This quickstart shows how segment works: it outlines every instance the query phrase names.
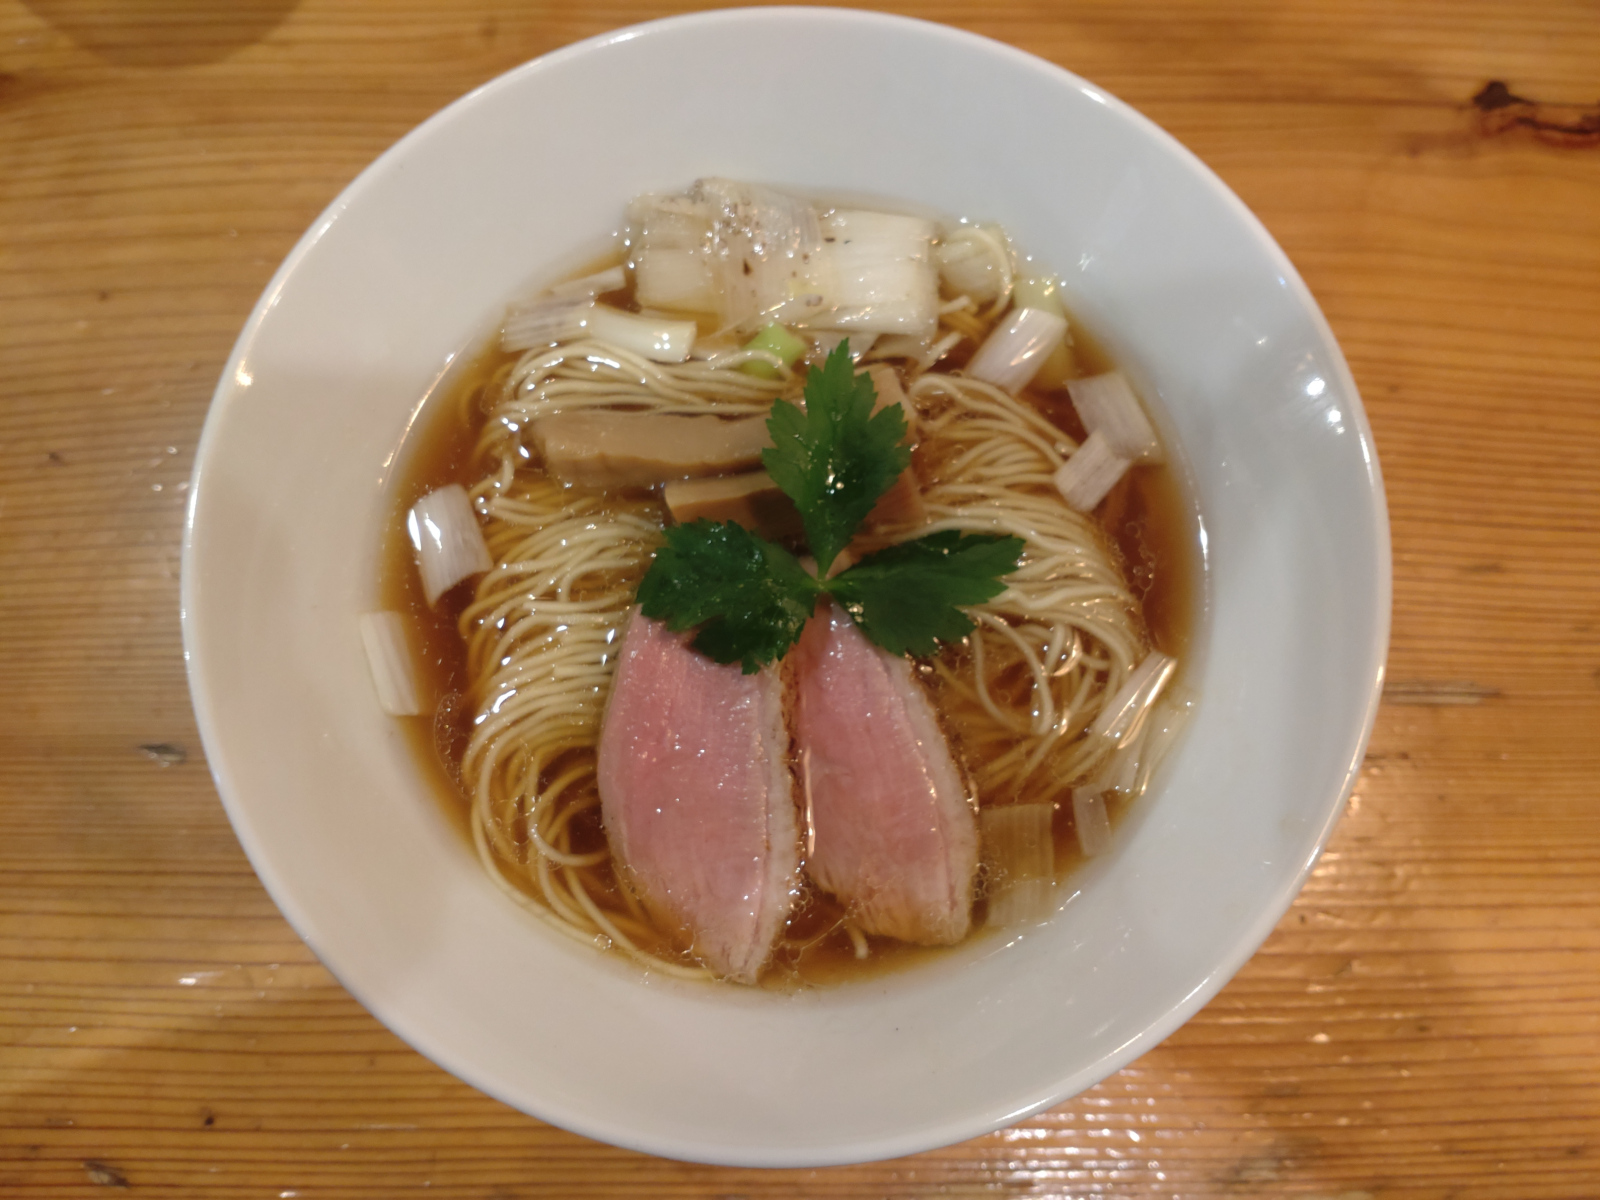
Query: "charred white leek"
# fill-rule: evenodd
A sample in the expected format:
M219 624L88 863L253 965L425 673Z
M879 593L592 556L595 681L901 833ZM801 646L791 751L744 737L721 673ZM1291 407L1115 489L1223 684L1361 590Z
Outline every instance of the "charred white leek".
M1038 308L1027 307L1016 310L994 329L973 357L966 370L969 377L991 383L1014 395L1027 386L1048 356L1061 345L1066 335L1067 323L1064 317Z
M703 250L670 247L665 248L646 248L640 251L634 261L637 300L642 306L684 312L718 312L719 296L711 260Z
M419 715L423 710L417 678L407 639L405 620L400 613L388 610L364 614L359 618L359 629L380 705L386 713L399 716Z
M686 197L640 196L629 208L629 240L637 297L642 305L680 311L719 311L725 327L747 336L772 323L811 329L863 333L902 332L931 337L938 323L938 275L933 259L934 224L917 217L847 208L822 213L807 200L762 186L718 178L699 179Z
M637 301L645 307L694 312L718 312L722 306L712 254L712 208L708 203L695 201L685 196L646 195L638 197L630 206L628 235Z
M719 278L724 318L728 324L743 325L758 317L765 323L793 324L792 314L777 309L795 297L818 290L809 279L823 244L817 213L810 203L769 188L720 178L699 179L691 191L690 199L705 206L712 219L711 262Z
M415 550L426 601L431 607L446 590L468 577L490 570L493 563L470 499L461 484L450 484L426 495L411 508L407 520L407 528Z
M1158 436L1122 373L1116 371L1068 382L1072 402L1090 437L1056 474L1055 481L1070 506L1084 512L1092 511L1132 464L1162 462L1164 457Z
M929 338L938 327L938 278L932 259L933 223L918 218L863 210L836 210L822 219L823 247L810 278L825 298L829 313L807 322L813 327L880 333L906 333Z
M1141 796L1148 787L1154 770L1164 760L1193 713L1193 701L1184 698L1177 689L1173 688L1163 694L1162 702L1152 705L1142 735L1138 741L1138 765L1128 796Z

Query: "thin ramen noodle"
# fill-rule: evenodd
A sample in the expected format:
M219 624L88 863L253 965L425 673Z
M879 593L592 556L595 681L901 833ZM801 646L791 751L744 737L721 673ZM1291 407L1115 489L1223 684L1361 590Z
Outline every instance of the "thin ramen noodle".
M1128 700L1157 660L1185 657L1194 575L1187 513L1171 467L1128 458L1110 492L1087 513L1069 504L1062 474L1098 433L1085 429L1068 386L1109 375L1110 363L1062 309L1056 289L995 227L952 223L936 230L922 278L904 282L904 261L885 249L887 282L863 297L819 274L751 287L740 308L717 292L718 243L740 236L716 227L730 188L748 209L778 194L714 181L682 197L646 197L632 204L622 260L511 308L502 338L436 407L396 494L402 513L449 482L464 485L491 564L427 604L417 586L412 545L397 518L385 567L385 602L408 619L430 709L414 726L462 799L470 838L492 879L550 927L676 976L707 976L682 930L667 927L612 857L597 779L597 745L635 594L674 518L661 480L594 481L592 471L619 471L608 440L630 417L764 419L776 400L799 401L807 373L846 336L860 369L903 391L913 437L914 515L864 532L851 554L939 531L1017 536L1024 549L1001 594L968 610L968 637L912 664L964 776L986 843L971 902L978 927L1018 908L1021 882L1002 906L1011 822L985 819L1005 808L1033 814L1050 876L1026 904L1047 917L1052 883L1082 855L1077 822L1098 803L1114 814L1145 786L1166 725L1156 701L1172 672ZM803 877L761 981L782 987L932 954L863 929L849 906ZM1066 336L1022 366L984 367L1036 310L1055 315ZM576 417L599 418L606 432L598 458L533 435ZM769 236L793 198L748 222ZM677 362L661 349L688 323L689 351ZM806 206L824 231L840 225L824 206ZM846 218L863 241L875 226L863 217Z

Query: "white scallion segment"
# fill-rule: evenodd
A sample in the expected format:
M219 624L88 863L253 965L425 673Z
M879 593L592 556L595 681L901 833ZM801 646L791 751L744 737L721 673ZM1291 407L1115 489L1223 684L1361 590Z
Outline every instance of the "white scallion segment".
M1036 879L1015 882L989 898L986 923L990 928L1006 928L1029 924L1039 924L1053 916L1056 905L1055 885L1052 880Z
M385 610L361 615L359 619L360 633L380 705L386 713L398 716L419 715L422 711L420 690L408 644L405 619L399 612Z
M984 862L989 882L988 924L996 928L1046 920L1054 911L1054 848L1052 830L1052 804L1032 804L985 808L979 813Z
M592 297L581 295L570 297L547 296L509 309L502 327L500 342L502 349L509 352L519 352L538 347L548 346L573 336L573 331L578 328L583 313L595 307Z
M1130 460L1117 455L1110 447L1103 435L1097 431L1091 434L1054 474L1054 481L1069 506L1080 512L1091 513L1132 464Z
M696 322L623 312L609 306L584 301L572 302L553 301L523 307L509 313L500 338L503 350L519 351L587 336L661 363L680 363L689 357L698 329Z
M468 577L490 570L493 563L470 499L461 484L450 484L426 495L413 506L408 515L407 526L416 554L426 601L431 607L445 591Z
M577 279L555 285L533 300L511 306L508 310L501 331L501 348L513 353L548 345L572 336L574 330L580 329L583 315L594 307L598 295L626 286L626 278L622 267L618 266Z
M1103 793L1081 788L1073 791L1072 800L1076 835L1083 853L1088 857L1097 856L1109 848L1111 841L1111 830L1108 810Z
M928 338L937 330L939 301L938 276L932 253L934 223L918 218L864 210L836 210L821 218L823 244L811 277L816 290L821 292L830 311L810 322L811 327L882 333L906 333Z
M1100 773L1099 781L1103 790L1112 790L1131 795L1135 787L1143 749L1133 741L1115 752Z
M1147 720L1138 734L1116 749L1102 762L1092 778L1082 784L1086 790L1100 792L1114 791L1129 796L1133 795L1137 783L1140 767L1151 739L1146 735L1152 720Z
M1051 829L1053 806L1047 803L984 807L980 813L984 859L993 872L1002 877L998 881L1052 878L1054 873L1054 855Z
M968 364L966 374L970 377L991 383L1014 395L1027 386L1048 356L1062 343L1067 331L1065 317L1037 308L1028 307L1015 310L989 335Z
M586 335L657 362L674 363L685 361L690 355L698 329L696 322L673 320L641 314L626 313L605 305L597 305L581 314L581 322L574 336Z
M585 276L557 284L547 289L547 296L562 300L592 300L604 293L617 290L626 286L626 276L623 268L619 265Z
M1106 705L1091 728L1091 737L1106 737L1119 747L1128 746L1138 734L1151 707L1161 694L1176 670L1177 660L1153 650L1130 674L1127 680Z
M1143 795L1158 764L1167 761L1170 749L1185 728L1194 711L1194 701L1184 697L1180 689L1169 688L1158 703L1152 706L1145 723L1145 733L1140 742L1138 768L1128 795L1135 797Z
M1113 371L1105 374L1069 381L1068 390L1074 406L1086 429L1101 436L1116 455L1131 462L1154 463L1163 461L1162 447L1155 431L1138 400L1121 372Z

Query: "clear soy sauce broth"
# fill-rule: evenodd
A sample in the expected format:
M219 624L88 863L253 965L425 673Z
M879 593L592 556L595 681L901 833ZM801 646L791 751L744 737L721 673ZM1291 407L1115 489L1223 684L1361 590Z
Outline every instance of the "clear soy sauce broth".
M471 727L465 648L456 623L471 598L469 584L450 590L433 609L425 603L404 519L410 507L426 493L452 482L470 487L484 473L475 466L475 447L495 377L522 356L489 346L452 371L425 402L398 455L379 570L379 606L409 616L421 688L437 707L430 716L401 718L420 772L427 778L451 822L470 845L469 804L457 767ZM1134 467L1112 490L1095 514L1114 550L1133 593L1139 600L1154 648L1179 659L1181 679L1198 613L1202 584L1197 515L1172 464ZM872 955L860 960L841 924L845 911L830 897L807 883L788 920L784 939L760 985L780 990L827 984L902 969L944 951L868 935ZM1066 393L1029 391L1022 395L1068 435L1081 441L1085 433ZM1053 826L1058 879L1069 876L1082 859L1068 806L1057 805ZM1073 323L1074 354L1081 376L1112 370L1115 363ZM581 850L605 844L596 807L587 826L576 831ZM984 937L981 877L972 937ZM633 307L625 292L604 297L619 307ZM1114 825L1129 803L1113 806ZM955 368L962 359L951 357L940 368Z

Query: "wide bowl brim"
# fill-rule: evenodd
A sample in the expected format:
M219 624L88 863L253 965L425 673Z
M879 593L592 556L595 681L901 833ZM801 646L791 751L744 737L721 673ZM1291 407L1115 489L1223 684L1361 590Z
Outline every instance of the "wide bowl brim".
M1387 523L1375 450L1354 384L1329 328L1284 254L1236 197L1179 143L1107 93L1051 64L975 35L903 18L837 9L747 9L672 18L582 42L516 69L449 106L378 159L320 217L278 271L239 338L217 390L196 461L182 567L183 632L192 694L210 768L243 847L282 912L325 964L384 1024L449 1071L521 1110L586 1135L656 1154L733 1165L816 1166L890 1157L962 1140L1012 1123L1094 1084L1157 1043L1200 1007L1250 956L1294 898L1341 812L1371 728L1386 654L1390 589ZM886 197L1002 223L1036 260L1061 274L1075 313L1137 380L1181 454L1204 524L1205 600L1184 682L1198 702L1188 732L1102 857L1076 875L1054 920L1020 934L977 939L911 971L790 995L653 977L547 930L497 892L417 770L402 731L375 706L355 620L376 605L378 554L394 457L431 387L493 324L507 296L575 265L616 227L628 197L714 174Z

